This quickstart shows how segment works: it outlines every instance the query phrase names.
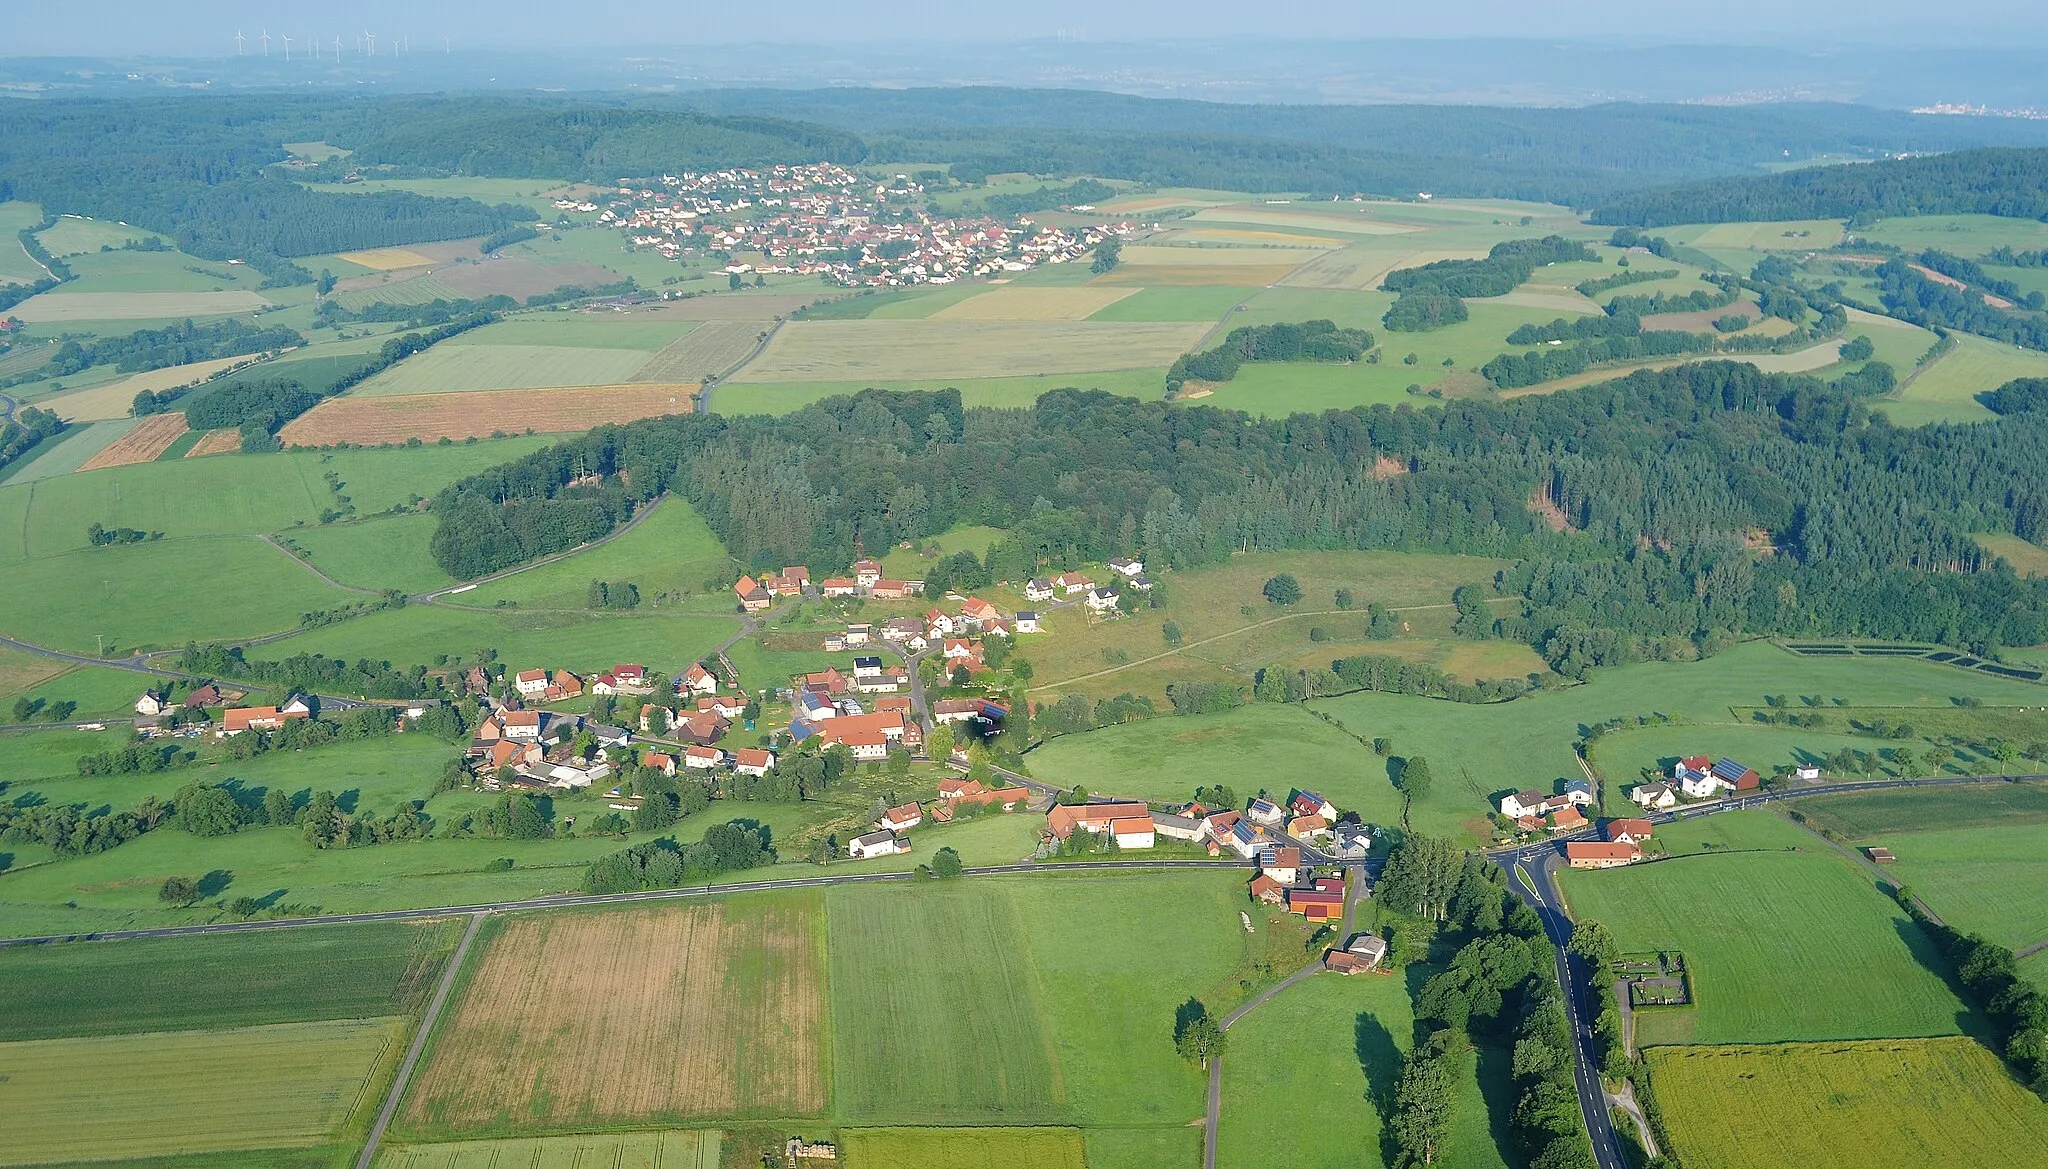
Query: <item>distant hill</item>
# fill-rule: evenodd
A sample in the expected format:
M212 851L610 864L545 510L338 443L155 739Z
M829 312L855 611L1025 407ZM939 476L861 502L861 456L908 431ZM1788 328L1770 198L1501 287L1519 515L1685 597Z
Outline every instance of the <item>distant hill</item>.
M1946 214L1983 214L2022 218L2048 218L2048 149L1986 148L1915 158L1803 169L1772 176L1692 182L1620 195L1597 206L1590 219L1599 224L1656 227L1687 223L1849 218L1863 212L1879 216Z

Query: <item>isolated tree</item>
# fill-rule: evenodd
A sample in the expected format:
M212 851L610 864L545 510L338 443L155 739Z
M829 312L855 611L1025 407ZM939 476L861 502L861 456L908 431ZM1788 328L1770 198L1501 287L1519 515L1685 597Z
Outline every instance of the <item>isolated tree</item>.
M928 755L931 759L942 762L949 759L956 740L956 732L952 723L944 722L938 724L926 738L926 747Z
M1352 609L1354 605L1354 595L1352 590L1348 588L1340 588L1335 590L1334 601L1336 609L1347 611Z
M184 905L196 900L199 894L197 883L191 878L183 876L171 876L164 881L158 892L159 900L167 904Z
M1300 587L1294 576L1288 573L1282 573L1267 579L1262 587L1262 593L1270 603L1278 605L1290 605L1298 603L1302 596Z
M1120 262L1121 239L1113 237L1104 240L1096 246L1090 271L1097 275L1102 275L1113 271Z
M1449 903L1461 879L1463 866L1458 852L1448 840L1411 833L1392 854L1378 887L1378 898L1398 910L1440 922L1446 917Z
M1404 759L1399 766L1398 786L1410 802L1426 800L1433 783L1433 778L1428 762L1424 757L1417 756Z
M1205 1072L1211 1059L1221 1058L1227 1044L1227 1034L1216 1020L1204 1010L1182 1026L1176 1038L1176 1049L1184 1058L1197 1063Z
M1405 1163L1427 1165L1436 1163L1449 1132L1453 1098L1451 1079L1443 1064L1443 1059L1426 1044L1418 1044L1405 1060L1394 1093L1393 1107L1389 1125L1393 1139Z
M1034 668L1028 660L1021 658L1011 660L1010 671L1017 680L1025 682L1030 681L1034 673Z
M1184 638L1183 629L1174 621L1169 619L1162 624L1162 637L1167 646L1177 648L1182 645Z
M940 848L934 855L931 864L931 869L934 876L941 879L950 879L960 876L963 866L960 856L954 849L949 846Z

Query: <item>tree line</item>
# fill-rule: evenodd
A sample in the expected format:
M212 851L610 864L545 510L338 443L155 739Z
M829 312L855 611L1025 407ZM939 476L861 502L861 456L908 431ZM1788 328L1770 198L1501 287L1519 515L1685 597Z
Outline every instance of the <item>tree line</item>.
M256 327L237 318L225 318L200 324L187 320L159 329L138 330L128 334L84 342L65 340L44 369L47 377L69 376L96 365L111 364L124 374L303 345L305 336L287 326Z
M1230 331L1222 343L1208 350L1181 355L1167 372L1166 388L1169 393L1177 392L1186 381L1226 382L1233 379L1244 362L1292 362L1297 361L1342 362L1356 361L1374 346L1374 336L1367 330L1339 327L1326 318L1297 323L1245 326Z
M2048 215L2048 149L1992 148L1958 150L1932 156L1805 168L1767 176L1697 181L1616 196L1597 205L1589 218L1593 223L1641 228L1705 222L1772 221L1951 214L1977 214L2038 219Z

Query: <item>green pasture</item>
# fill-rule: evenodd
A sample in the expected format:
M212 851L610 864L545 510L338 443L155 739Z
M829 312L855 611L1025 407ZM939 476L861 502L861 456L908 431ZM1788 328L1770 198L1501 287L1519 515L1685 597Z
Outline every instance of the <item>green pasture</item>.
M2041 950L2019 960L2018 969L2021 976L2037 987L2048 992L2048 950Z
M470 198L491 205L509 203L528 207L550 219L564 213L576 218L579 213L556 211L552 202L569 184L549 179L531 178L510 179L475 176L449 178L368 179L345 184L307 184L309 189L319 193L365 194L396 190L443 198Z
M256 291L264 280L262 273L248 266L230 266L224 261L207 261L176 251L155 252L129 251L98 252L96 244L92 251L66 259L76 278L59 289L66 294L101 293ZM265 300L274 300L269 289L262 293Z
M1676 858L1718 852L1769 850L1822 850L1822 842L1812 833L1789 818L1773 813L1743 813L1717 812L1713 814L1690 816L1656 825L1655 850Z
M1028 407L1047 391L1062 388L1092 389L1142 399L1155 399L1163 395L1166 369L1162 368L1010 377L906 381L889 380L719 384L710 394L712 412L729 415L756 413L784 414L828 397L850 395L870 387L901 391L958 388L966 406Z
M533 346L601 350L636 350L652 353L694 329L700 322L670 318L648 319L644 316L571 312L546 312L516 316L463 334L445 343L451 348L472 348L482 346Z
M30 781L47 776L75 776L76 761L81 755L95 754L123 746L130 740L126 728L113 727L103 732L50 729L0 735L0 760L5 760L6 786L0 792L13 791L35 786ZM141 684L137 675L136 691L139 696Z
M96 455L119 439L137 424L135 419L120 419L95 423L75 424L54 439L46 439L27 460L13 464L4 482L12 486L20 486L71 474Z
M1084 1155L1083 1134L1077 1129L1048 1127L1032 1128L975 1127L971 1128L899 1128L853 1129L844 1134L843 1143L848 1162L864 1169L931 1169L937 1165L951 1169L1084 1169L1094 1163Z
M1732 758L1768 777L1778 765L1823 764L1829 755L1846 747L1879 756L1882 772L1869 778L1899 777L1899 769L1887 761L1886 751L1902 746L1922 755L1926 744L1920 741L1897 742L1852 734L1840 718L1832 718L1833 730L1818 730L1747 723L1642 727L1610 733L1591 745L1589 758L1608 785L1609 806L1615 806L1636 784L1653 781L1645 773L1654 773L1657 779L1668 779L1672 764L1682 758L1697 755ZM1930 769L1922 762L1911 769L1915 776L1926 774Z
M0 1165L33 1165L58 1161L103 1160L202 1151L305 1147L332 1142L371 1101L369 1084L403 1040L401 1020L375 1018L291 1023L217 1031L41 1040L0 1044L0 1059L8 1068L9 1130Z
M1854 841L1882 842L1883 837L1925 830L1981 829L2014 824L2035 825L2048 824L2048 789L2032 784L1995 782L1978 785L1878 791L1809 798L1798 802L1798 810L1843 838Z
M1772 841L1763 851L1722 850L1604 872L1567 871L1560 880L1574 918L1599 920L1611 928L1624 951L1675 949L1685 953L1698 1002L1692 1008L1642 1012L1635 1022L1640 1045L1788 1042L1954 1035L1975 1029L1975 1018L1944 982L1944 963L1928 938L1859 871L1817 839L1802 850L1786 850ZM1768 812L1724 815L1768 818Z
M2016 378L2048 376L2048 355L1957 332L1958 346L1924 369L1909 385L1875 404L1897 425L1918 425L1930 422L1968 422L1988 420L1996 416L1979 402L1976 396Z
M580 674L607 669L620 662L643 662L655 668L674 669L696 661L738 627L732 618L644 609L625 613L596 614L482 609L439 603L408 606L306 631L264 648L265 654L282 657L303 651L354 660L361 657L407 663L429 662L439 652L470 660L479 649L495 648L504 660L573 669Z
M369 396L608 385L628 382L648 359L647 351L631 348L602 349L577 346L555 346L524 344L437 346L415 355L362 384L354 393Z
M720 1169L721 1135L717 1130L672 1130L648 1132L578 1134L571 1136L515 1138L409 1145L383 1145L375 1162L376 1169L511 1169L586 1169L597 1165L616 1169Z
M1990 553L2007 561L2020 576L2038 578L2048 574L2048 550L2013 535L2001 534L1977 534L1973 538Z
M1928 830L1883 837L1875 842L1891 849L1898 859L1885 867L1893 880L1911 888L1946 923L1965 932L1978 933L2015 950L2048 940L2048 824L2038 823Z
M15 283L31 284L49 274L17 244L0 248L0 285ZM16 201L0 201L0 239L12 241L20 231L36 226L42 219L40 208L34 204Z
M254 636L294 628L304 613L331 608L362 598L330 587L288 557L251 536L185 539L90 549L30 561L0 570L0 628L18 638L73 652L99 653L104 648L173 647L184 643Z
M1871 227L1857 230L1860 236L1916 252L1931 248L1973 259L2000 245L2010 246L2017 251L2038 250L2048 246L2048 225L2033 219L1985 215L1936 215L1888 218Z
M1233 309L1261 295L1261 290L1249 287L1210 286L1144 288L1097 311L1087 319L1095 321L1212 321L1224 319ZM1229 324L1240 323L1233 318Z
M393 587L418 594L458 583L437 566L428 549L439 520L427 513L408 513L403 515L378 517L359 522L328 525L295 530L286 534L292 543L312 554L307 563L330 577L354 587L379 590Z
M0 967L11 993L0 1000L0 1033L12 1041L164 1031L206 1030L328 1019L350 1019L409 1014L421 1007L460 930L457 922L383 922L192 937L73 943L0 949Z
M659 502L651 514L630 531L606 543L489 584L455 598L465 605L490 606L506 600L528 609L584 609L589 581L630 581L640 588L643 609L653 609L658 593L677 592L690 594L690 607L730 612L735 604L729 588L706 589L709 582L736 569L714 533L688 502L678 497ZM425 540L421 541L421 555L425 557Z
M972 552L979 559L1006 534L1001 528L972 525L959 525L936 536L924 539L913 549L893 548L887 551L880 560L885 578L920 580L938 560L965 551Z
M548 438L523 436L452 446L225 456L125 466L0 487L0 565L91 549L85 533L88 523L166 532L166 545L184 537L263 533L316 524L321 513L339 505L323 476L334 472L360 517L431 496L452 481L546 446Z
M1384 362L1377 365L1362 363L1247 363L1232 381L1215 385L1212 393L1200 399L1182 399L1197 404L1232 409L1270 418L1371 405L1428 404L1431 400L1408 392L1407 386L1435 382L1443 372L1441 368L1421 374L1397 363L1391 367Z
M37 233L37 239L46 250L56 257L67 258L83 253L98 253L103 246L119 249L126 242L157 238L168 244L172 241L159 233L127 226L113 220L82 218L72 215L61 215L49 229ZM12 203L7 208L28 208L32 214L18 225L6 223L3 228L10 234L40 222L31 204Z
M63 701L76 702L76 710L66 722L100 718L125 718L134 716L133 703L150 679L131 671L92 666L73 667L36 684L15 690L0 682L0 706L10 707L18 697L44 701L47 705ZM0 716L0 721L13 722L10 710ZM50 661L48 665L60 667L61 663Z

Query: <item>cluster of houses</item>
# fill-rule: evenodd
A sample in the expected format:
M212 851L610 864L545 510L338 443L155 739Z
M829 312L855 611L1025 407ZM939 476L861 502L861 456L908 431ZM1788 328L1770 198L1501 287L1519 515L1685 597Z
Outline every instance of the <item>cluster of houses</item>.
M786 566L778 573L764 575L758 579L750 575L742 575L733 587L740 606L749 613L770 609L778 598L795 597L831 598L864 597L885 600L898 600L923 594L923 580L884 579L880 563L863 558L855 563L850 576L825 578L814 582L807 565Z
M1092 613L1107 613L1116 610L1124 588L1137 592L1149 592L1155 585L1145 573L1143 561L1127 557L1118 557L1108 561L1107 566L1117 579L1106 585L1100 585L1084 573L1070 571L1051 578L1034 578L1026 583L1024 591L1026 599L1035 602L1048 602L1057 597L1069 600L1078 599Z
M1601 828L1601 839L1564 841L1563 848L1569 867L1576 869L1602 869L1626 866L1644 859L1644 845L1652 838L1654 826L1650 820L1642 818L1618 818L1607 821Z
M484 787L494 789L504 786L537 791L585 789L612 776L620 759L618 751L633 740L627 729L597 724L581 716L544 711L498 708L476 727L466 751ZM594 753L586 755L577 749L573 740L586 731L596 740ZM499 775L509 768L510 776L501 782Z
M1682 802L1715 799L1731 794L1757 790L1761 785L1761 776L1755 771L1729 758L1711 761L1705 756L1690 756L1674 764L1670 780L1640 785L1630 793L1630 799L1647 810L1668 810Z
M513 689L522 702L547 703L576 698L585 695L616 697L647 695L653 691L647 667L637 664L620 664L586 679L566 669L549 670L537 668L518 671L512 676Z
M950 777L940 783L939 798L928 807L911 802L887 809L874 823L873 830L855 838L848 845L848 853L854 860L912 852L910 831L928 820L933 823L951 823L962 805L992 805L1007 813L1027 804L1031 798L1028 790L1019 786L987 788L978 780Z
M651 248L673 260L692 250L763 253L768 264L729 263L725 270L736 275L762 272L821 276L847 287L946 284L965 277L996 277L1082 258L1101 240L1129 236L1136 230L1129 222L1067 230L1036 225L1029 218L947 217L906 202L923 189L905 175L871 185L843 167L820 163L763 170L740 169L661 176L660 187L619 185L597 219L600 225L622 229L635 246ZM575 210L594 210L596 205L577 203Z
M1597 803L1597 795L1591 783L1583 778L1567 781L1560 794L1548 795L1532 790L1524 790L1502 797L1498 804L1500 815L1513 822L1519 832L1533 832L1547 828L1552 833L1572 832L1585 828L1590 822L1582 810Z

